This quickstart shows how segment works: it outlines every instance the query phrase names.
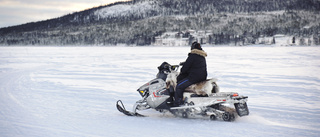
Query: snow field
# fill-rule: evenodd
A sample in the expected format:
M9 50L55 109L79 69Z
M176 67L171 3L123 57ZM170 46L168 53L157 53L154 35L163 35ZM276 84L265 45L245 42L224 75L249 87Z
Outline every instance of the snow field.
M189 47L0 47L0 136L6 137L19 136L27 137L58 136L167 136L254 136L320 136L320 130L320 77L320 47L203 47L207 53L208 77L217 77L221 92L235 91L242 95L249 96L248 105L250 112L249 116L238 118L235 122L212 121L205 120L176 118L169 114L161 114L153 110L149 110L141 113L150 116L142 118L125 116L116 110L115 103L118 99L122 100L129 111L135 102L141 98L136 89L155 77L158 67L164 60L172 64L177 64L185 60L190 49Z

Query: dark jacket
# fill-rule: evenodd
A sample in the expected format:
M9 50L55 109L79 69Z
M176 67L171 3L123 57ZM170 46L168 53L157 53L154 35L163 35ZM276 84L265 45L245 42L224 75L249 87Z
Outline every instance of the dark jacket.
M183 66L181 69L180 74L178 80L181 80L181 77L187 77L191 83L195 83L200 82L206 80L207 76L207 68L205 56L206 58L207 54L207 53L202 50L197 49L193 49L188 55L188 57Z

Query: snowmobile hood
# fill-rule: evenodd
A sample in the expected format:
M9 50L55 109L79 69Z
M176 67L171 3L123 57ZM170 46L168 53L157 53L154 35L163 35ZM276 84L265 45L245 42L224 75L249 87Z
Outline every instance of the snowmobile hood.
M207 53L205 51L197 49L192 49L190 53L191 54L195 54L205 57L207 57Z

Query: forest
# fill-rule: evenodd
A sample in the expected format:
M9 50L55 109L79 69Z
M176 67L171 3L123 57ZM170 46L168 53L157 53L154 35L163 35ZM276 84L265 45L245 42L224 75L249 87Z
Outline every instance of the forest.
M248 44L256 44L258 38L265 37L271 37L277 34L281 34L298 38L308 38L312 40L314 45L320 45L320 17L319 13L320 9L320 1L316 0L196 0L134 0L127 2L119 2L82 11L73 13L57 18L8 27L0 29L0 45L103 45L115 45L119 44L134 45L150 45L155 42L156 37L160 36L166 32L178 32L190 30L204 31L209 34L208 44L227 44L240 42ZM192 35L187 36L191 42L194 40ZM120 11L113 11L116 9Z

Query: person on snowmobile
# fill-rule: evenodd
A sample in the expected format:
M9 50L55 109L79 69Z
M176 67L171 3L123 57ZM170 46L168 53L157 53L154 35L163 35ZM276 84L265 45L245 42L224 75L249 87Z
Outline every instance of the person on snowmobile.
M183 104L183 93L186 88L193 84L206 80L207 76L207 68L205 56L206 58L207 54L203 49L202 49L200 44L197 42L193 42L191 47L191 51L188 55L188 57L186 61L182 63L179 65L183 65L177 78L178 83L177 81L176 91L174 95L175 100L173 106L175 107L179 106Z

